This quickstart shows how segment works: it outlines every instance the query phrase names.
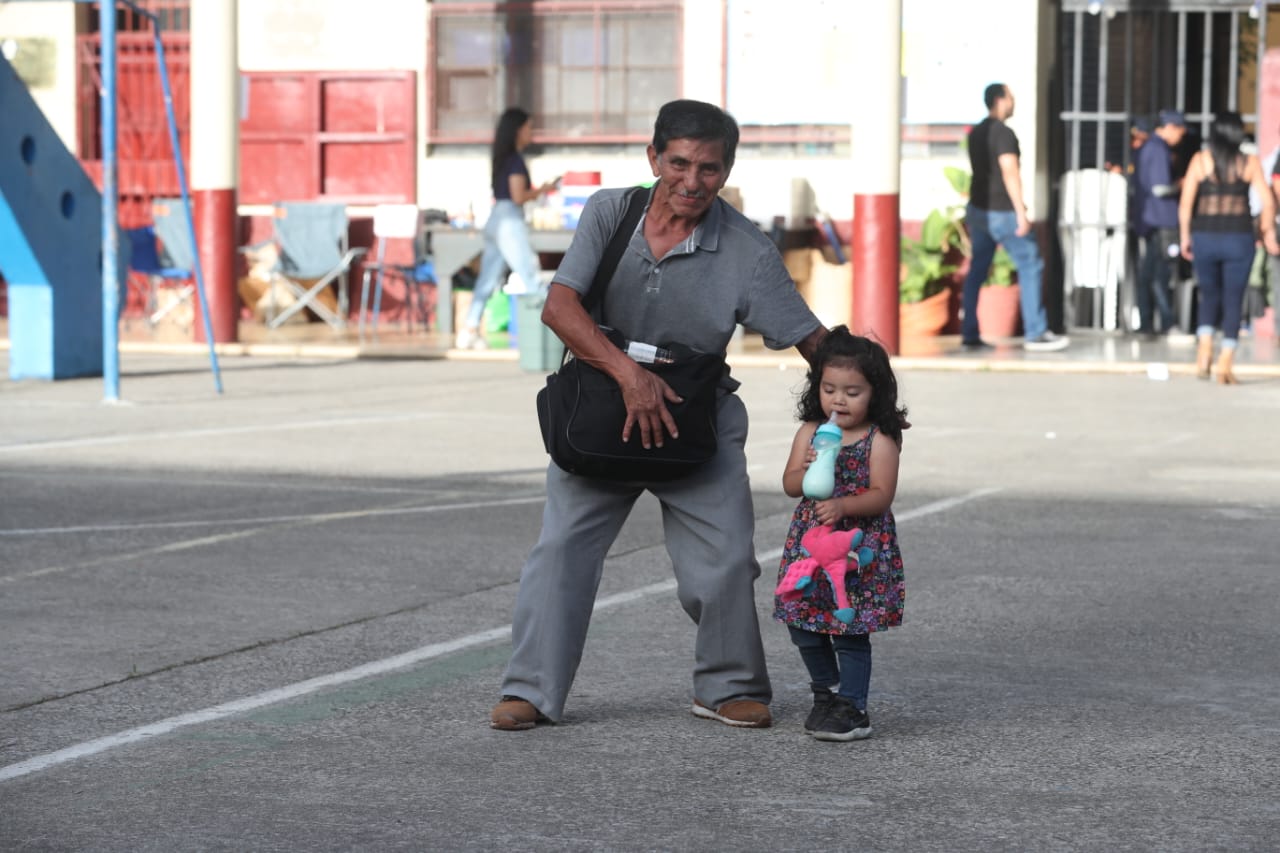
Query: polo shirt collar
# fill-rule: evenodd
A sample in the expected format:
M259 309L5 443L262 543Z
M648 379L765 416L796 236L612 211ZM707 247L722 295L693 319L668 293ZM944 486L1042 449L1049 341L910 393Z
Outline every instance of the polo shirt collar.
M692 236L692 241L697 247L707 251L716 251L718 247L718 242L722 217L721 208L722 202L718 197L712 203L702 221L696 226Z

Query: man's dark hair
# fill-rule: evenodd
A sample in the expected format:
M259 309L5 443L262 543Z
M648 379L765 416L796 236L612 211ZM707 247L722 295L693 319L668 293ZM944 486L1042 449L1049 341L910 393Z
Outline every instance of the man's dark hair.
M1005 96L1007 91L1006 85L1002 83L992 83L984 90L984 104L989 109L993 108L997 100Z
M670 141L676 139L692 139L702 141L719 141L723 143L723 156L725 168L730 169L733 165L739 137L739 128L737 123L728 113L709 103L686 99L668 102L661 107L655 122L652 143L656 152L662 154Z

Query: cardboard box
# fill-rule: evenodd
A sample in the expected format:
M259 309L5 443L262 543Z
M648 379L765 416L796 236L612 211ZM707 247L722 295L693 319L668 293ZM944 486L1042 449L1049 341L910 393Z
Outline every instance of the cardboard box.
M850 322L852 317L852 290L853 268L851 263L835 264L828 261L821 250L809 248L809 275L804 283L797 281L799 292L824 325L829 327Z
M784 265L798 288L807 283L811 275L812 263L811 249L806 248L801 249L788 249L782 253Z

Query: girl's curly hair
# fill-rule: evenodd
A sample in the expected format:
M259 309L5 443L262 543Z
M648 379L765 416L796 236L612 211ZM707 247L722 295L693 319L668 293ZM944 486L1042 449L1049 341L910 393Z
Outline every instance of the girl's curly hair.
M842 325L830 330L818 347L807 375L808 383L797 405L797 417L803 421L822 421L826 419L820 400L820 388L823 370L828 365L855 368L864 376L871 387L871 400L868 412L869 419L888 437L900 445L907 408L898 404L897 382L887 353L881 345L868 338L852 334L846 326Z

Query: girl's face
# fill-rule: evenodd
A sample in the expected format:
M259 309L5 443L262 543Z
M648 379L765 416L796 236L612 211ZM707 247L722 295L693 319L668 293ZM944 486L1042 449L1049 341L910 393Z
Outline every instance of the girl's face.
M859 427L866 423L871 402L872 390L864 375L856 367L828 365L823 368L819 388L821 408L828 419L833 412L837 413L837 424L843 429Z

